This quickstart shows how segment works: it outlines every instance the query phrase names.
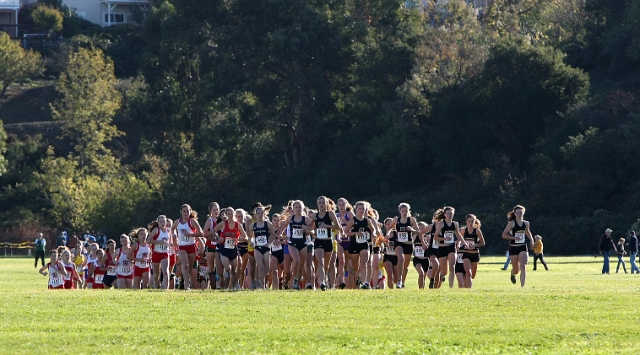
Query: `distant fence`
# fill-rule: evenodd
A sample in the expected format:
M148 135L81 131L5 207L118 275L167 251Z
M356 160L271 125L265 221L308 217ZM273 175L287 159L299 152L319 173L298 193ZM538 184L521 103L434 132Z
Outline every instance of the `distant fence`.
M21 256L32 256L32 251L35 247L35 242L10 243L6 242L0 242L0 248L4 248L4 257ZM1 251L0 256L2 256Z

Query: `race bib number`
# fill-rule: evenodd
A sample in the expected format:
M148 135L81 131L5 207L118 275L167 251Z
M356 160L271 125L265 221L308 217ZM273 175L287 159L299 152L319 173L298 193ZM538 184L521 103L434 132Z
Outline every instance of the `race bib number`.
M51 276L51 285L54 286L58 286L62 284L62 279L60 278L59 277L57 273L52 273Z
M234 249L236 245L235 243L235 239L230 238L226 238L225 240L224 247L227 249Z
M292 229L292 238L299 239L303 238L303 233L302 229Z
M408 242L409 240L408 232L398 232L398 241L401 242Z
M463 258L461 254L458 254L457 259L457 263L463 263Z
M328 230L325 228L319 228L317 229L316 230L316 237L319 239L328 239Z
M139 263L144 267L148 266L149 263L148 258L148 253L143 253L142 258L144 260Z
M312 240L311 242L312 239L310 235L307 235L306 238L306 244L312 244Z
M187 230L185 229L181 229L180 232L180 242L185 243L189 243L191 238L186 235Z
M199 273L202 278L206 277L207 273L207 266L200 266L200 273Z
M433 249L439 249L439 244L437 243L432 243L434 244L430 247Z
M160 240L164 243L160 244L156 244L156 251L159 252L163 253L167 253L168 251L169 246L167 242L167 239L164 239Z
M356 238L356 242L360 244L365 243L367 243L368 239L368 237L369 233L365 232L365 233L357 235Z
M102 274L95 274L94 281L94 283L98 284L102 284L103 282L104 275Z
M420 246L415 246L414 250L414 254L415 256L420 258L424 258L424 249Z
M112 266L109 266L107 272L108 275L111 276L115 276L116 274L116 267Z
M475 244L474 241L470 240L465 241L467 242L467 249L473 249L475 248Z
M277 251L282 250L282 245L280 244L272 244L271 250L273 251Z
M266 246L268 241L267 240L267 236L261 235L263 236L257 236L255 239L257 247L258 246L262 247Z
M525 232L516 232L515 235L515 243L521 244L525 242L525 236L526 236Z
M450 231L448 231L444 233L444 242L448 244L453 244L454 242L454 232Z
M131 274L131 267L127 266L123 266L122 268L121 266L121 270L120 272L122 275L126 275Z
M389 255L396 255L395 250L395 248L391 247L386 247L386 254Z

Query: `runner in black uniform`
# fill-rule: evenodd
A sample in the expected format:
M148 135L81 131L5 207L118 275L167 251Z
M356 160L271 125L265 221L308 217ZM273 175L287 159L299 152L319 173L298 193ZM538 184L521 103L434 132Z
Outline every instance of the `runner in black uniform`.
M456 245L455 247L456 237L466 248L466 244L459 232L459 227L457 222L453 221L455 210L453 207L446 206L438 216L439 221L436 225L436 230L434 238L439 244L438 250L439 268L440 275L446 276L449 271L449 285L452 289L454 279L456 256Z
M525 209L522 205L517 205L507 215L509 221L502 235L503 239L510 240L510 246L509 253L512 266L511 281L514 285L517 282L515 276L521 271L520 277L521 287L525 287L526 275L526 266L528 263L528 250L527 237L529 240L529 245L533 248L534 241L530 229L529 222L524 220Z
M317 279L320 283L321 290L325 291L327 287L326 276L329 268L329 264L333 251L333 246L332 231L342 231L341 223L333 210L326 210L329 205L334 206L333 201L324 196L317 198L318 212L310 216L312 223L311 227L314 231L315 238L314 245L314 254L318 264L316 273Z
M395 284L398 280L398 276L399 276L397 268L398 264L398 258L396 254L395 248L397 240L397 233L393 226L393 218L386 218L384 222L385 228L387 232L385 239L384 249L383 264L386 271L387 277L387 286L391 289L393 289Z
M485 242L481 229L480 231L481 223L474 214L468 214L466 217L466 226L463 230L463 236L468 245L463 251L463 255L462 255L465 273L465 288L472 288L472 281L475 277L479 260L480 260L479 248L485 246Z
M397 284L397 288L403 288L405 283L409 265L411 261L411 256L413 253L413 242L411 238L411 233L419 231L415 218L411 217L410 205L407 203L401 203L398 207L398 209L400 216L394 218L394 226L398 236L396 247L396 254L398 258L398 269L400 277Z
M418 273L418 281L419 289L425 289L425 280L429 267L429 259L426 251L428 248L428 243L423 236L421 232L413 233L414 254L413 263L414 267ZM420 231L421 231L427 228L427 223L421 222L417 224Z
M371 238L371 234L375 227L370 219L365 215L366 211L366 203L362 201L358 201L355 206L356 215L348 222L345 229L347 237L350 237L350 247L349 254L354 272L357 276L359 270L360 276L360 280L362 283L361 288L366 289L371 288L367 279L367 263L369 256L369 242Z
M265 289L266 283L266 279L270 272L269 268L271 252L270 250L270 246L276 238L276 233L272 224L265 215L265 207L259 206L254 209L253 213L255 216L257 222L253 222L248 232L248 237L250 241L253 241L255 248L254 255L256 260L257 272L256 288Z
M310 230L311 220L303 214L304 208L304 203L299 200L294 201L292 206L293 210L293 214L288 217L281 226L277 234L278 236L282 236L284 232L288 229L290 237L289 245L288 249L293 262L291 268L294 276L292 288L299 290L300 286L299 282L302 275L307 256L307 240L305 236L308 232Z

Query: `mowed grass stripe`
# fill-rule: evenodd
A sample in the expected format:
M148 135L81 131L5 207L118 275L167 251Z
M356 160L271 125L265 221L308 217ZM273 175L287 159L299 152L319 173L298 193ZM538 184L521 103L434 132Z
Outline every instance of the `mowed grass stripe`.
M601 260L592 257L548 258L551 271L530 271L525 289L510 283L509 272L500 270L503 257L483 257L474 289L418 290L415 271L409 273L407 289L376 291L241 291L237 292L201 291L184 292L95 290L46 291L46 278L37 274L30 259L0 259L0 300L1 304L0 353L50 354L58 352L85 353L203 354L220 353L317 353L422 354L515 354L526 353L543 354L634 353L640 343L640 324L635 306L640 289L640 275L622 274L600 275Z

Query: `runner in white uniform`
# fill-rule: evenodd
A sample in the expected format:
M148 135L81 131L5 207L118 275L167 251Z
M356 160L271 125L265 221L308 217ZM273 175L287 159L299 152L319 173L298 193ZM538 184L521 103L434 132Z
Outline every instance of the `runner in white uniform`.
M121 248L117 249L114 255L117 262L117 267L116 271L117 275L117 285L118 289L131 289L133 282L133 266L131 262L128 257L128 255L131 249L130 246L130 240L128 236L123 234L120 238L121 244Z

